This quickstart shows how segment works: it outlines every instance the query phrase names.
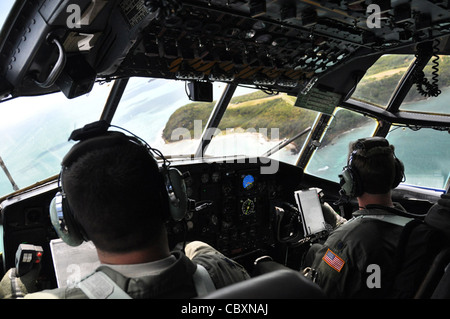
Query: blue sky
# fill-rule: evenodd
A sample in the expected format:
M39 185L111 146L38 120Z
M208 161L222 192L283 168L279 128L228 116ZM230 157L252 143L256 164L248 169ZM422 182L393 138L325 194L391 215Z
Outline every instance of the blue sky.
M13 0L1 0L0 5L0 24L2 25L15 1Z

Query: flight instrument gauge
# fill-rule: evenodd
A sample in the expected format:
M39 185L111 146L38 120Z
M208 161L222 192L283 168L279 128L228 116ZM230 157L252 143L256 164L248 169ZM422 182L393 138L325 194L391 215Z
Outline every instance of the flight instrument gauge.
M247 190L251 189L254 185L255 181L254 177L251 175L246 175L243 179L243 188Z
M255 203L253 200L249 199L248 199L244 201L242 205L242 213L245 215L249 215L255 212Z

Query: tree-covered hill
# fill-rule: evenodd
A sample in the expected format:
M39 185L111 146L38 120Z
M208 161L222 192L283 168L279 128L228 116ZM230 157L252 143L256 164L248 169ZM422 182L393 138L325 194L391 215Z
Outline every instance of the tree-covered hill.
M224 133L228 129L239 129L246 130L253 129L258 132L261 128L266 128L270 139L271 128L279 128L279 138L291 137L305 128L311 125L315 117L315 113L309 110L303 109L293 106L296 98L285 94L273 95L268 95L261 91L240 96L232 99L229 106L222 119L218 128ZM202 131L208 120L215 102L211 103L190 103L180 108L173 113L169 119L163 131L163 137L166 142L171 142L171 135L174 130L178 128L187 128L192 136L194 136L194 120L202 120Z

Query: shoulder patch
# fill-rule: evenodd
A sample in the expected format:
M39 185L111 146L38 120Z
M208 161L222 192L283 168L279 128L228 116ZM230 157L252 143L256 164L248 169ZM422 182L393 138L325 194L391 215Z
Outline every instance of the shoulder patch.
M340 272L345 263L345 261L334 253L334 252L329 249L328 249L326 253L324 255L322 259L324 261L332 268L337 271Z

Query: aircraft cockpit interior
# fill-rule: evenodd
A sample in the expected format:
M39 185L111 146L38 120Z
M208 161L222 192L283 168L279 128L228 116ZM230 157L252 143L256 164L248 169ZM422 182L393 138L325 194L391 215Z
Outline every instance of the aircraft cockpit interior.
M0 7L0 151L1 275L20 264L21 249L30 249L32 261L40 264L39 289L51 289L70 285L100 265L94 247L89 241L75 248L61 242L51 217L51 203L60 187L61 161L75 142L67 140L73 131L98 122L107 123L111 130L131 132L162 153L159 164L166 158L182 175L187 207L182 220L167 220L166 227L171 249L190 241L203 241L243 266L251 273L257 259L267 257L286 268L302 273L307 253L313 244L324 242L334 230L323 210L325 205L346 221L360 208L355 198L344 198L340 176L348 161L350 143L365 137L383 137L395 146L395 154L404 164L404 177L392 193L392 199L403 206L411 218L423 221L428 212L448 190L450 185L450 57L450 2L441 0L346 0L340 1L180 0L2 0ZM418 284L416 298L430 299L437 283L429 284L425 275L435 270L434 256ZM439 262L446 265L450 262L450 255L447 251ZM24 271L33 265L22 262Z

